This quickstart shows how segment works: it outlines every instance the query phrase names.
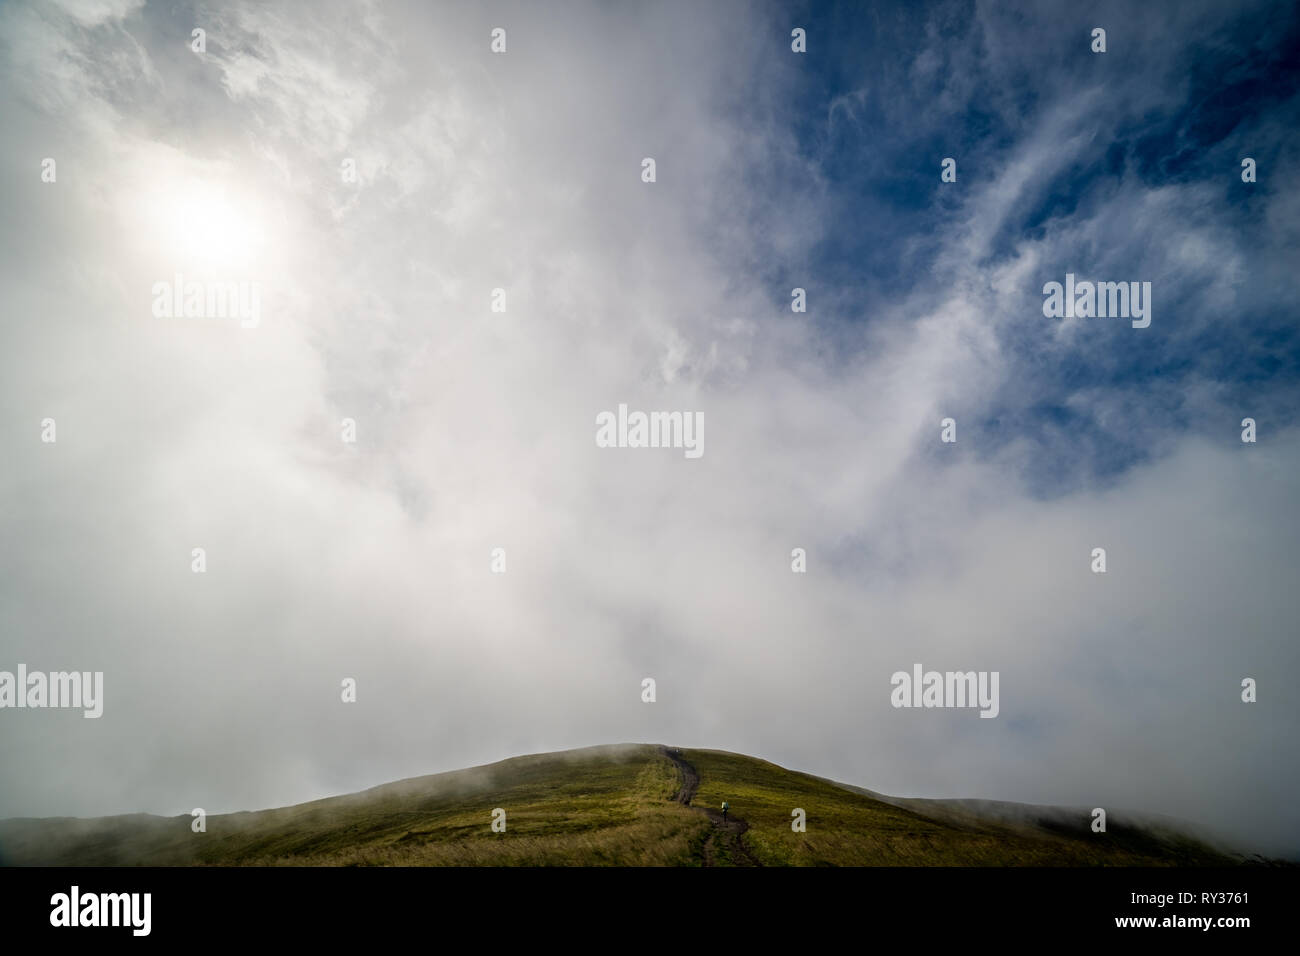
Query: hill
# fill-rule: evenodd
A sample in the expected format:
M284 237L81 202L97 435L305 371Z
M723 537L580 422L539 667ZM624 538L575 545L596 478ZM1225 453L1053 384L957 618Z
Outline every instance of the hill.
M1111 815L1106 834L1092 833L1088 811L960 801L931 801L890 798L732 753L629 744L519 757L480 767L404 780L356 793L283 808L208 816L206 833L192 833L190 816L131 815L97 818L19 818L0 821L0 862L10 865L297 865L301 866L588 865L700 866L753 865L1083 866L1232 865L1246 861L1176 827L1126 821ZM492 832L492 811L506 811L506 832ZM791 830L794 809L806 812L806 833ZM726 821L717 809L725 799L731 805Z

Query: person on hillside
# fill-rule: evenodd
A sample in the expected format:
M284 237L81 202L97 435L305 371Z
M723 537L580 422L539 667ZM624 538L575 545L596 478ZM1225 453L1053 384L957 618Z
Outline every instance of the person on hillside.
M727 801L723 801L721 807L724 820L725 822L727 815L729 808L729 804Z

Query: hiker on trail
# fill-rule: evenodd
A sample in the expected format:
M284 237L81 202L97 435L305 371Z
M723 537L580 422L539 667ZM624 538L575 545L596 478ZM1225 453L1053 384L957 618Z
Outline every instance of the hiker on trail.
M724 822L726 819L727 813L729 809L729 803L724 800L721 806Z

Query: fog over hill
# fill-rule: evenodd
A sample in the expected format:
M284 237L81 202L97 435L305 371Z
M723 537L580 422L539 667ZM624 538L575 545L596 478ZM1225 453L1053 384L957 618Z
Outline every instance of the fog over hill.
M141 814L87 819L57 818L0 820L0 862L15 865L433 865L580 865L754 866L815 865L920 866L1164 866L1231 865L1248 862L1244 856L1207 843L1175 825L1148 825L1114 814L1098 830L1088 812L1051 808L948 802L898 800L802 774L741 754L648 745L618 745L519 757L465 770L403 780L351 794L273 810L164 818Z

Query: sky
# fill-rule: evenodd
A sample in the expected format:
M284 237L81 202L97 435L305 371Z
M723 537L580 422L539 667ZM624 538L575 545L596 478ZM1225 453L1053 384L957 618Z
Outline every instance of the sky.
M0 816L218 812L278 806L524 754L623 741L728 749L893 795L1006 800L1179 816L1266 853L1300 857L1300 652L1297 648L1300 435L1298 11L1282 3L538 4L62 1L0 4L0 670L104 672L103 717L66 709L0 709ZM1000 713L891 706L891 674L925 669L1000 673ZM619 407L703 415L705 449L598 447L595 419ZM1151 282L1150 321L1044 315L1044 284L1077 280ZM176 280L257 290L256 314L167 315Z

